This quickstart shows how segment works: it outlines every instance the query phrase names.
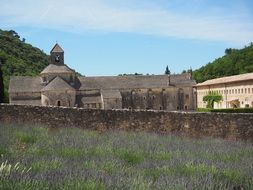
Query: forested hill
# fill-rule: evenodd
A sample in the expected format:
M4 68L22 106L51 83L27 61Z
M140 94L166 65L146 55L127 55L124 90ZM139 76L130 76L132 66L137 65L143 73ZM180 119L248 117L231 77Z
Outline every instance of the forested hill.
M9 81L10 76L34 76L39 74L49 63L49 56L39 49L29 44L25 43L25 39L20 37L16 32L12 30L10 31L6 31L0 30L0 59L2 63L1 67L3 74L4 79L4 83L5 99L8 100L7 93Z
M225 76L229 76L234 75L246 73L253 72L253 43L249 44L251 45L245 47L245 48L239 50L237 49L232 49L230 48L225 50L225 54L223 57L219 58L212 62L194 71L193 72L193 76L195 80L199 83L207 80Z

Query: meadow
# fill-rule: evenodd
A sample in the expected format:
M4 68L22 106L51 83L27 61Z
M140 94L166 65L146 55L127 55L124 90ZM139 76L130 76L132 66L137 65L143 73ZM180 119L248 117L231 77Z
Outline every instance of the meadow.
M59 189L64 190L70 189L76 190L91 189L146 189L202 189L253 189L253 142L232 141L208 138L200 139L194 139L172 135L163 135L151 133L139 132L110 131L104 132L84 130L77 128L67 128L55 129L38 126L4 125L0 124L0 189L31 190Z

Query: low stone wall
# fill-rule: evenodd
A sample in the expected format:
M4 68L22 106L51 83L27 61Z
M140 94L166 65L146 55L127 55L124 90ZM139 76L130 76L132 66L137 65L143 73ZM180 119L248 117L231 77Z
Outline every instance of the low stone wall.
M253 114L237 114L215 113L180 112L151 111L107 110L91 110L76 108L53 107L31 106L14 105L0 104L0 123L17 123L40 124L55 127L77 127L103 131L111 129L117 129L152 132L163 133L173 133L181 135L181 134L194 137L209 136L230 139L234 139L253 140Z

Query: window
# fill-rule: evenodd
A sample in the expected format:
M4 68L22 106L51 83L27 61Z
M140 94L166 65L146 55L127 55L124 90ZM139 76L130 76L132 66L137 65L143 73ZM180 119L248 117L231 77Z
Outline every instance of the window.
M238 89L238 94L240 94L240 89Z
M70 78L70 82L73 82L73 76L71 74Z
M250 88L248 88L248 92L250 95Z
M146 100L146 97L144 95L143 99Z
M244 89L245 95L247 93L247 89L245 87L245 91Z
M154 101L155 97L155 96L153 95L152 97Z
M234 89L232 89L232 94L234 94Z
M42 80L45 84L46 80L46 77L42 77Z
M237 94L237 89L235 89L235 94Z
M61 101L57 101L57 106L61 106Z
M229 94L231 94L231 90L229 90Z
M243 95L243 89L242 87L241 92Z

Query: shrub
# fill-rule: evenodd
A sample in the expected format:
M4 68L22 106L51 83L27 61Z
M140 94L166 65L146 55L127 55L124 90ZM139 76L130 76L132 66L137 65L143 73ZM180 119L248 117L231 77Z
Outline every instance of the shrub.
M133 151L122 151L121 153L120 151L119 157L127 163L131 165L136 165L140 163L144 160L144 156L140 153Z
M36 142L37 138L35 135L28 133L21 132L17 132L15 138L18 142L28 144L32 144Z
M226 109L211 109L211 112L215 112L228 113L253 113L253 108L228 108Z

